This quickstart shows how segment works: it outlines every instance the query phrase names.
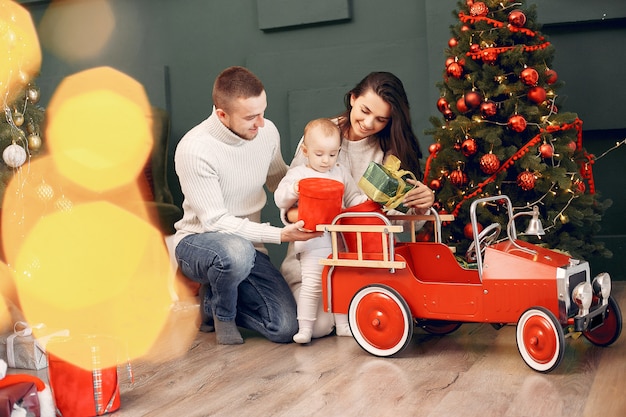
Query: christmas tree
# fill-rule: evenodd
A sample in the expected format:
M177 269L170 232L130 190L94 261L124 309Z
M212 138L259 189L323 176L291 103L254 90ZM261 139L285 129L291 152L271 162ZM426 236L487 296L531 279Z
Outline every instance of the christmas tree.
M434 138L426 165L425 181L436 193L435 208L441 213L454 214L455 221L444 223L442 236L460 253L464 253L472 239L469 211L472 201L483 196L508 195L516 210L530 211L534 206L538 207L545 231L541 241L534 241L583 259L596 255L611 257L611 252L592 238L600 229L601 217L611 201L601 201L593 181L592 166L594 159L582 145L582 122L575 113L561 111L557 90L563 85L552 65L555 50L536 22L536 9L534 5L526 6L524 1L511 2L499 0L474 1L458 2L454 14L460 21L451 27L452 37L448 43L443 81L437 84L442 94L436 105L443 117L431 117L433 128L425 132ZM507 210L500 205L494 204L478 211L479 230L493 223L507 224ZM536 239L529 236L519 236L525 240Z
M3 164L0 164L0 201L3 201L6 187L9 182L30 159L44 151L43 142L40 128L44 118L44 109L37 104L40 98L40 92L35 83L31 82L28 86L19 93L13 102L4 105L4 117L0 118L0 150L2 150Z

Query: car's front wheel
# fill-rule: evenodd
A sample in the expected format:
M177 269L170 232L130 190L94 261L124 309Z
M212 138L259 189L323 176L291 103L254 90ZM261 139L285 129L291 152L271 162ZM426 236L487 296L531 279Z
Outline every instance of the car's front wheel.
M564 355L565 342L563 329L553 313L547 309L542 307L535 307L527 310L521 315L517 323L516 338L518 349L523 359L528 366L536 371L546 373L555 369L560 363Z
M407 303L397 291L385 285L369 285L358 291L350 302L348 314L351 332L359 345L368 352L374 355L384 357L395 355L405 349L411 340L413 332L413 319Z

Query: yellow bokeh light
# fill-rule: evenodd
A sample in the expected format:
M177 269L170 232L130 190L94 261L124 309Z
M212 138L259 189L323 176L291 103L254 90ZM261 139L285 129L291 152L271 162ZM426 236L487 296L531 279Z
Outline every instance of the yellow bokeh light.
M6 188L2 205L2 225L1 229L5 259L10 266L15 265L16 258L27 235L39 219L57 212L72 211L77 205L98 200L106 200L142 219L148 219L148 211L139 188L134 183L126 186L111 190L106 193L97 193L80 186L61 175L49 154L30 161L28 167L13 177Z
M109 2L105 0L67 0L52 2L45 12L39 25L39 30L41 34L42 44L48 51L69 62L75 62L92 58L98 56L110 41L115 29L115 18Z
M42 58L38 37L29 12L23 7L11 0L0 0L0 50L4 51L0 61L0 94L5 102L10 103L16 100L17 96L34 76L39 72Z
M81 72L64 79L53 96L47 110L46 136L51 154L60 172L69 179L84 187L97 192L103 192L133 182L142 168L152 148L153 142L150 126L151 108L143 86L132 78L110 67L101 67Z
M25 317L32 323L45 323L47 329L67 329L72 337L80 342L82 336L105 337L118 341L129 357L137 357L146 354L166 323L172 302L173 274L163 239L156 228L133 214L106 201L97 201L76 206L70 211L55 212L38 220L28 234L17 257L15 268L16 285ZM78 358L65 357L64 352L72 347L65 346L53 353L81 367L89 368L90 363L78 363ZM100 365L113 367L114 362Z
M0 330L4 334L8 332L12 332L15 319L7 302L11 303L15 303L17 299L14 289L14 283L12 271L2 262L0 262Z

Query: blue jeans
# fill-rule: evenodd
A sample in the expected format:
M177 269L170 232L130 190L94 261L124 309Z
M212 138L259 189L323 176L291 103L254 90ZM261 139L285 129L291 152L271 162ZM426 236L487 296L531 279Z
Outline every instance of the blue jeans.
M238 326L256 331L273 342L282 343L292 342L292 337L298 330L296 315L296 302L285 280L266 254L256 250L251 242L238 236L213 232L188 235L180 241L175 250L176 260L181 271L185 276L206 286L205 299L210 306L214 317L221 321L235 320ZM204 310L205 300L200 301Z

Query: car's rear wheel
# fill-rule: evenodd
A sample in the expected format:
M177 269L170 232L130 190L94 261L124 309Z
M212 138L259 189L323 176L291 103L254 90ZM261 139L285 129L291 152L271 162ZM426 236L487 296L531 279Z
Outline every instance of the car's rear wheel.
M397 291L385 285L369 285L358 291L350 302L348 314L350 328L355 339L362 348L373 355L385 357L394 355L404 350L411 340L413 332L413 322L411 313L407 303Z
M622 328L622 321L621 312L619 306L612 296L608 298L608 306L602 325L593 329L593 330L584 331L583 334L592 344L603 347L608 346L615 342L620 336Z
M546 373L555 369L560 363L564 355L564 348L565 342L563 328L552 312L542 307L535 307L527 310L523 313L517 323L516 338L518 349L523 359L528 366L536 371Z

